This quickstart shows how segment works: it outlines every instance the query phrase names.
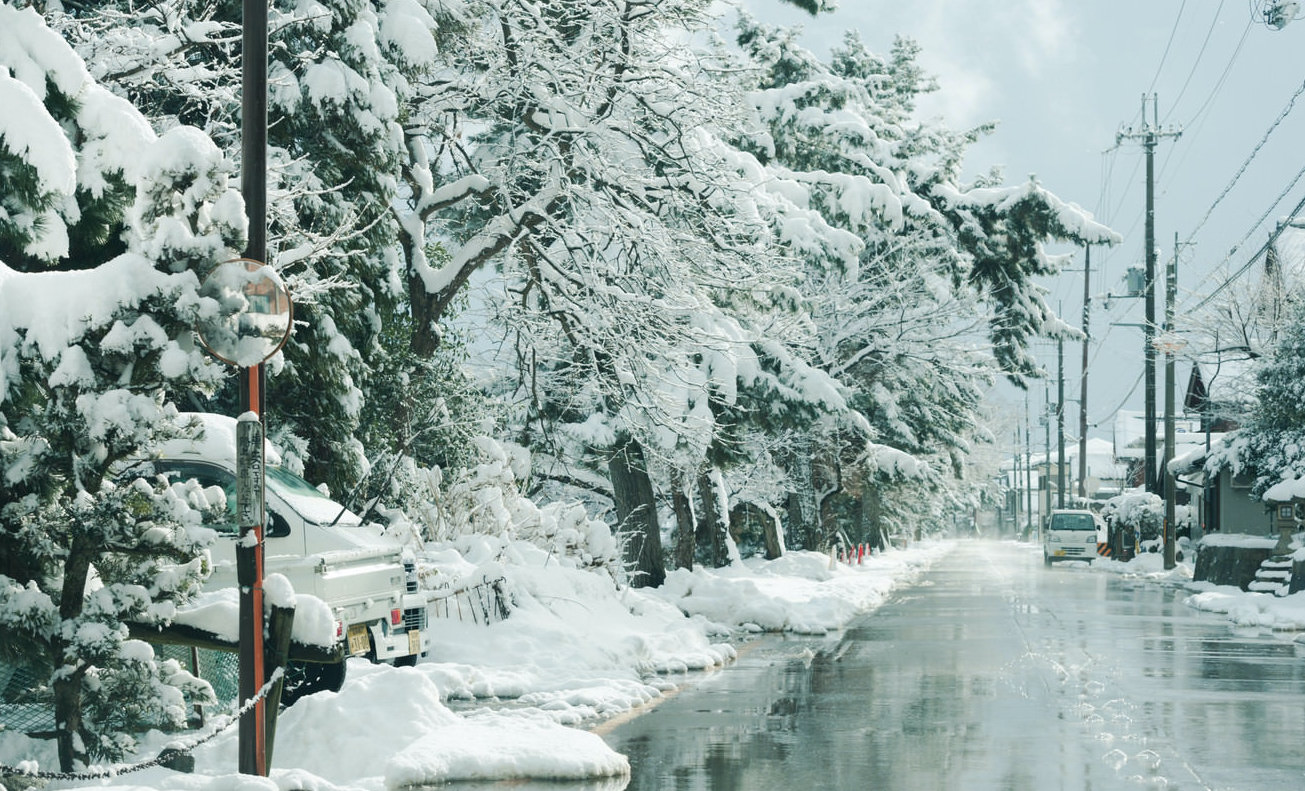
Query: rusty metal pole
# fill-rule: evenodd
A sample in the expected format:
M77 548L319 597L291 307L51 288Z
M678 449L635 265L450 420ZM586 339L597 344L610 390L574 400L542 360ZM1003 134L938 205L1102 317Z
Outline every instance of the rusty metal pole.
M241 537L237 546L237 570L239 589L240 700L242 705L255 696L267 679L264 668L263 565L263 436L261 424L253 411L246 411L237 422L236 461L237 514ZM239 771L245 774L267 776L264 702L260 700L252 709L241 716L238 735Z
M242 41L242 149L241 172L242 192L249 222L248 241L245 257L265 263L267 253L266 226L268 10L266 0L243 0ZM263 639L263 547L262 430L264 370L262 363L241 369L240 394L242 417L253 412L259 427L256 453L258 482L256 525L242 522L238 561L240 593L240 699L242 704L253 697L265 682ZM239 731L239 772L266 777L269 768L266 760L265 705L261 700L253 710L241 717Z

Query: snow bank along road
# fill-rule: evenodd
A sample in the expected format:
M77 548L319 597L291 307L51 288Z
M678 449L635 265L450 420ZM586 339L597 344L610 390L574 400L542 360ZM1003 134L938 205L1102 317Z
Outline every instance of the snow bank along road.
M917 577L949 545L935 541L869 558L862 564L831 566L829 556L795 551L776 561L746 560L724 569L673 572L660 590L617 588L609 576L570 564L534 544L467 537L442 567L452 574L458 561L471 573L506 577L516 604L509 619L490 624L436 618L431 627L439 633L432 656L412 668L376 666L352 659L342 691L309 696L283 713L278 727L271 779L235 777L235 729L196 750L196 773L188 776L154 768L110 780L105 787L188 789L387 789L464 780L533 779L623 782L630 769L626 757L583 728L648 703L691 680L695 671L726 666L736 656L732 644L740 633L782 630L820 635L840 628L857 615L882 604L895 588ZM42 768L57 765L50 744L0 732L0 765L34 762ZM142 757L151 757L178 736L157 733L143 744ZM54 787L77 787L61 780Z

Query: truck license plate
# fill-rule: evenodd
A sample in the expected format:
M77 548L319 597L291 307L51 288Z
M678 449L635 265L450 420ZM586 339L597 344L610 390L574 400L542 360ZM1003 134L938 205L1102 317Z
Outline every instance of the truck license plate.
M1054 555L1059 557L1061 556L1065 556L1066 552L1062 549L1060 550L1055 550Z
M349 626L347 631L348 649L350 655L364 654L370 649L370 643L368 633L368 629L366 624L354 624Z
M421 649L420 646L420 631L417 629L411 629L407 632L408 640L408 648L409 654L419 654Z

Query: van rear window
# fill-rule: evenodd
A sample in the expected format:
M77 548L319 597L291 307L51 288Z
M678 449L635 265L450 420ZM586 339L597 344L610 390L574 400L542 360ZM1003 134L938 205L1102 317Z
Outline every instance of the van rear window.
M1095 531L1097 527L1093 517L1087 514L1053 514L1051 524L1051 530L1072 530Z

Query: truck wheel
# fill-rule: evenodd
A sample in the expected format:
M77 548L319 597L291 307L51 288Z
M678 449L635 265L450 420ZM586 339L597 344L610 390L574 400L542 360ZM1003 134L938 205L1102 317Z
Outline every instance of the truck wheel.
M411 667L416 665L418 656L414 654L397 657L394 660L394 666L399 667Z
M341 661L334 663L317 663L289 662L286 667L281 700L282 707L288 707L304 696L323 691L337 692L342 687L346 672L346 663Z
M1049 556L1044 554L1044 565L1047 567L1051 567L1053 564L1052 558Z

